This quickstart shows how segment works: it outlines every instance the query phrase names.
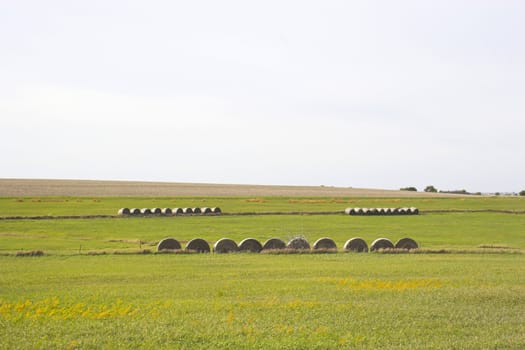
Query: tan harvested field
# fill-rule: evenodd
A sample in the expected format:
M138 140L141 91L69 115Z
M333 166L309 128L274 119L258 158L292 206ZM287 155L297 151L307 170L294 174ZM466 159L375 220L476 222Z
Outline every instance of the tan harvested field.
M5 197L32 196L266 196L309 197L389 197L452 196L445 194L433 194L421 192L412 192L404 191L333 187L327 186L288 186L254 185L210 184L157 182L117 181L71 180L10 179L0 179L0 196Z

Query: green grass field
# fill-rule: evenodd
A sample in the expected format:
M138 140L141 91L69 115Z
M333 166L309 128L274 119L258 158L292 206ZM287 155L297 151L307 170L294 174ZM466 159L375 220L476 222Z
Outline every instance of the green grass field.
M19 220L0 220L0 267L0 349L172 348L321 349L351 348L388 349L523 349L525 343L525 215L487 212L429 213L417 216L353 217L342 215L263 215L192 217ZM346 207L391 207L416 206L423 210L525 210L525 201L520 198L489 197L404 199L328 198L88 198L44 197L40 198L0 198L0 216L77 215L115 214L118 207L170 207L219 206L226 212L342 211ZM184 241L200 236L212 244L221 237L228 237L238 241L249 236L262 240L275 236L285 240L301 234L311 242L325 236L333 238L340 248L348 238L361 236L370 244L374 238L387 237L394 241L402 237L413 237L424 249L462 251L454 254L357 254L353 253L282 255L258 254L195 254L87 255L91 252L133 251L140 247L154 250L156 241L169 236ZM41 249L46 255L39 257L18 257L13 253Z
M525 210L525 197L484 197L472 196L470 197L435 198L331 198L313 197L309 198L283 197L176 197L91 197L36 197L32 198L24 197L16 198L6 197L0 198L0 217L11 216L68 215L116 215L119 208L124 207L132 208L175 207L220 207L225 213L248 212L280 212L309 211L343 211L348 207L416 207L422 210L521 210Z
M0 325L3 331L1 348L176 348L193 349L197 348L324 349L330 348L449 349L523 348L525 344L525 288L523 255L511 254L479 255L384 255L378 254L266 255L233 254L229 255L212 255L54 256L31 258L3 257L1 263Z
M48 253L57 254L75 254L79 251L146 248L154 249L157 242L166 237L173 237L182 242L198 237L205 239L211 244L223 237L227 237L239 242L244 238L253 237L262 242L273 237L281 238L286 241L295 236L304 236L312 243L317 239L323 237L331 237L341 249L347 240L358 236L364 238L369 244L376 238L385 237L395 241L404 237L410 237L416 240L422 248L435 249L449 248L472 249L487 245L493 245L521 249L525 248L525 215L493 213L436 213L414 216L358 217L343 215L297 215L181 217L93 219L21 220L0 220L0 252L13 252L27 250L43 250Z

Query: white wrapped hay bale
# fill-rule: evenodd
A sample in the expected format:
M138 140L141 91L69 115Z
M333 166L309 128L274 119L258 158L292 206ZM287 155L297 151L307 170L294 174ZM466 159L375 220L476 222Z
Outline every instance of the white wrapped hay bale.
M126 216L131 215L131 212L129 208L120 208L118 212L118 215L121 216Z
M173 208L172 211L172 215L179 215L184 214L184 209L182 208Z
M172 213L173 213L171 208L162 208L161 213L162 215L166 215L167 216L172 215Z
M414 207L410 207L412 208L409 208L410 214L413 215L418 215L419 213L419 209Z
M345 210L345 214L350 215L356 215L356 208L346 208Z
M211 214L212 212L211 208L205 207L200 209L202 214Z
M162 213L162 212L161 208L152 208L151 210L151 214L156 215L161 215Z

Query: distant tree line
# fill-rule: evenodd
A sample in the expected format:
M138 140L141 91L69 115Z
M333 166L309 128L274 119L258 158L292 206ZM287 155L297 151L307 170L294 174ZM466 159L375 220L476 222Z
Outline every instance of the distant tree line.
M464 189L458 190L439 190L432 185L429 185L424 188L424 192L433 193L444 193L451 194L472 195L480 195L483 193L479 192L470 192ZM416 192L418 191L416 187L411 186L409 187L405 187L399 189L402 191L411 191ZM525 196L525 190L523 190L518 193L519 196ZM501 193L496 191L495 195L500 195ZM514 196L517 193L513 193Z
M441 190L438 192L443 193L455 194L470 195L481 195L481 192L474 192L476 193L469 192L464 189L460 190L445 191Z

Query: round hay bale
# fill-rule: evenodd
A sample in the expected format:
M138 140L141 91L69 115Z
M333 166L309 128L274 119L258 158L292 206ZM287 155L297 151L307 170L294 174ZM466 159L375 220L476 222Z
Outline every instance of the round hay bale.
M356 208L346 208L345 210L345 214L350 215L355 215L356 213Z
M173 213L171 208L162 208L161 213L163 215L172 215L172 213Z
M211 208L205 207L203 208L201 208L201 213L204 214L211 214L212 212Z
M375 251L381 249L389 249L394 248L394 245L389 239L385 238L379 238L372 242L372 243L370 247L370 251Z
M368 211L368 215L377 215L379 214L379 210L376 208L369 208Z
M201 214L202 212L201 208L192 208L193 213L196 214Z
M189 241L186 246L186 250L189 251L194 251L200 253L209 253L210 251L210 247L208 243L204 240L199 238L196 238Z
M177 215L184 214L184 212L183 208L173 208L172 211L172 215Z
M193 209L191 208L184 208L182 209L183 213L184 214L193 214Z
M161 208L152 208L151 211L152 214L155 215L161 215L162 213L162 212Z
M394 213L394 208L385 208L385 214L388 215L393 215Z
M356 237L351 239L350 239L346 242L344 246L344 250L348 252L368 252L368 246L366 242L362 238Z
M390 208L381 208L380 210L380 214L383 215L390 215L391 213L391 212Z
M394 208L393 210L393 214L396 215L400 215L404 214L403 210L401 209L403 208Z
M217 207L213 207L212 209L211 207L212 213L217 214L218 214L222 213L221 208Z
M363 215L364 213L363 208L354 208L354 215Z
M259 241L255 239L251 238L247 238L243 240L242 240L239 245L238 247L240 252L248 252L259 253L263 248L263 247Z
M414 207L410 207L412 208L409 208L411 214L414 215L418 215L419 213L419 209Z
M310 245L307 240L301 237L296 237L294 238L293 238L287 243L286 248L291 249L304 250L308 250L310 249Z
M173 238L165 238L158 243L157 247L157 251L166 250L164 249L175 250L180 250L181 248L180 242Z
M141 214L141 210L137 208L133 208L131 209L130 210L130 215L139 215Z
M263 245L262 249L265 250L276 250L285 249L286 247L286 243L280 239L276 238L270 238L272 239L268 239Z
M150 209L148 208L142 208L140 211L141 214L144 215L151 215L152 213Z
M337 250L337 246L336 244L332 239L324 237L325 238L321 238L314 242L313 247L314 250L322 249L327 250Z
M216 253L226 253L237 252L239 249L235 241L232 240L228 238L224 238L220 239L215 243L213 247L213 251Z
M403 238L399 240L398 240L395 245L395 248L404 249L415 249L419 248L417 242L410 238Z
M119 208L118 215L121 216L126 216L131 214L130 209L128 208L121 208L120 210Z

